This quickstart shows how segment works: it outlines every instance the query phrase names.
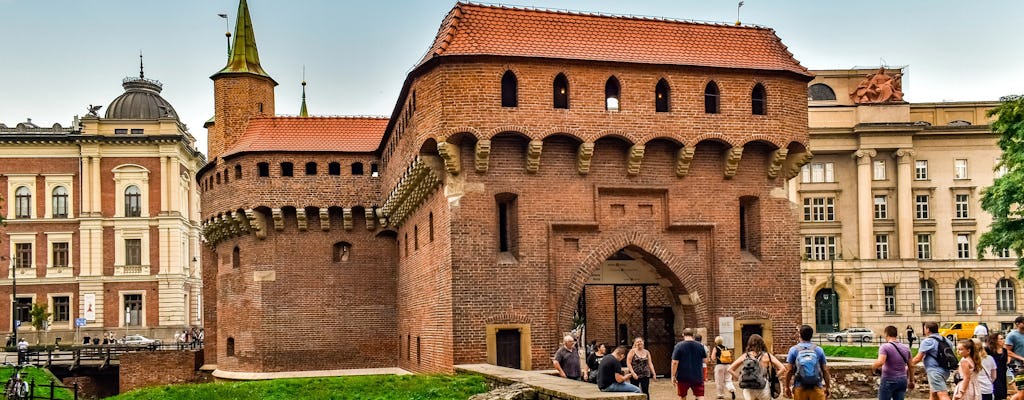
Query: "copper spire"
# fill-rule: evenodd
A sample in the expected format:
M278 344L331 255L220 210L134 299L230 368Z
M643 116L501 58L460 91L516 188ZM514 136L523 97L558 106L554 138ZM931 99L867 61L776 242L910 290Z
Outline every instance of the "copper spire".
M257 47L256 43L251 19L246 0L240 0L235 29L234 39L227 65L214 76L227 73L248 73L265 77L272 79L260 65Z

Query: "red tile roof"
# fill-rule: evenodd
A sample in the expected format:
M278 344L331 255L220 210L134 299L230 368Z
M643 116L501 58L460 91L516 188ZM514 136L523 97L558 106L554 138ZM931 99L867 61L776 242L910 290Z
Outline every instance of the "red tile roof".
M245 132L235 145L223 153L221 157L225 157L242 152L267 151L294 152L371 152L376 150L389 120L383 117L262 117L250 119Z
M618 16L512 7L458 3L443 21L433 45L420 64L434 57L457 55L491 55L679 65L790 71L801 75L812 76L793 56L771 28L683 21L655 18Z

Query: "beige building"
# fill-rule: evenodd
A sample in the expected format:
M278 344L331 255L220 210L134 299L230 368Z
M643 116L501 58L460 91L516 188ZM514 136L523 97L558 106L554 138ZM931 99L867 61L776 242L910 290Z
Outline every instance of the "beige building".
M1012 253L977 254L976 246L979 236L987 230L992 218L980 208L981 193L1000 172L994 169L1001 155L986 114L997 102L954 102L910 104L902 101L901 70L821 70L809 85L809 121L813 159L788 186L790 197L800 209L803 258L802 267L803 319L821 333L849 327L869 327L878 335L887 324L899 327L901 335L908 324L920 334L923 321L983 321L992 329L1006 328L1016 315L1020 288Z

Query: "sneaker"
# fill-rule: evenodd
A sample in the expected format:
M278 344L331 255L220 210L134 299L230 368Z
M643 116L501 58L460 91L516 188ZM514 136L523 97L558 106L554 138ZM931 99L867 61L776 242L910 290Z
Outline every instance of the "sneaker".
M736 400L736 397L735 392L731 392L732 398L732 400Z

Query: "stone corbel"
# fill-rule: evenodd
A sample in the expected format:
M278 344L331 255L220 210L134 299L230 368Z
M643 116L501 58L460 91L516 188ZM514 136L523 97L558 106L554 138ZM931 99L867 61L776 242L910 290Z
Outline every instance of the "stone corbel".
M645 147L646 146L637 144L630 147L628 152L627 169L627 174L632 176L639 174L642 161L644 157Z
M695 147L687 147L685 146L680 148L676 155L676 175L680 178L685 177L688 173L690 166L695 154Z
M579 145L577 153L577 169L579 174L584 175L589 173L594 150L594 142L584 142Z
M788 154L788 149L784 148L779 148L772 152L770 156L770 162L767 174L768 178L773 179L777 177L782 168L783 162L785 161Z
M437 147L438 153L444 162L445 169L452 175L457 175L460 171L461 167L459 146L446 142L438 142Z
M266 222L261 214L257 214L257 212L252 209L246 209L245 212L246 216L253 224L254 230L257 238L261 240L267 238Z
M808 163L814 157L810 150L805 150L804 152L796 153L789 153L783 165L783 170L785 179L791 179L800 174L801 167Z
M353 219L352 212L351 208L343 208L343 225L344 229L349 231L353 229Z
M490 140L477 140L475 147L475 158L474 162L475 166L475 170L479 173L486 173L488 169L490 151L491 149L491 144Z
M725 179L730 179L735 176L738 168L739 162L742 156L743 150L743 146L735 146L726 151L725 169L724 174Z
M526 172L531 174L539 172L540 158L544 142L535 140L529 142L527 146L526 159Z
M371 231L375 229L374 213L372 208L364 208L364 216L366 224L367 229Z
M242 211L237 211L231 214L236 223L240 228L243 233L247 234L251 233L252 230L250 222Z
M283 218L282 212L280 208L273 208L272 211L272 215L274 226L275 231L283 231L284 227Z
M305 210L306 209L298 208L296 210L297 223L297 227L299 231L307 231L307 218Z
M376 211L378 222L380 226L384 227L388 226L388 222L386 214L383 208L378 208Z
M330 224L329 211L327 207L320 207L319 210L319 218L321 230L326 232L330 230Z
M224 227L229 237L233 237L240 234L240 228L235 225L235 221L231 218L229 214L222 214L218 219L219 224Z

